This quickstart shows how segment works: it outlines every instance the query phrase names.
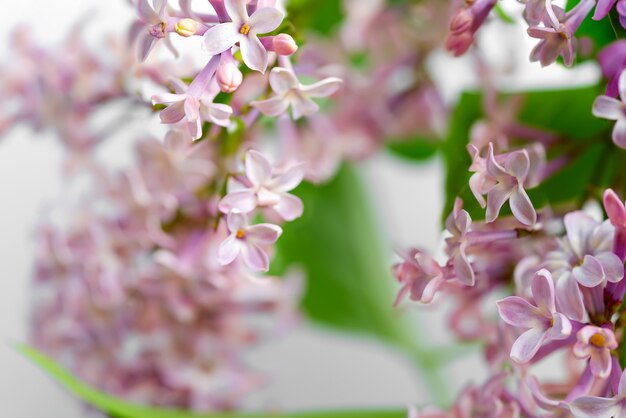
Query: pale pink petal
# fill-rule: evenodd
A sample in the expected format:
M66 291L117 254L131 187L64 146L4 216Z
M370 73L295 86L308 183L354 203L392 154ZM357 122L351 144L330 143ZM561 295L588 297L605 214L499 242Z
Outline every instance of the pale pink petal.
M233 22L240 26L249 19L246 6L247 2L246 0L224 0L224 4L226 11Z
M486 165L487 173L492 177L499 180L504 177L509 177L508 173L504 169L495 159L493 143L489 142L488 155L486 161Z
M160 118L163 123L167 124L171 124L176 123L182 120L185 116L184 101L179 101L167 107L160 112Z
M610 219L612 224L618 226L622 227L626 227L626 209L624 204L615 192L611 189L607 189L604 193L603 199L604 207Z
M317 112L319 110L319 106L312 100L308 98L301 95L298 95L292 98L291 103L292 116L294 120L296 120L303 116L307 116Z
M612 362L611 357L610 350L606 349L597 349L592 352L589 365L593 375L599 378L605 378L609 376L611 371Z
M585 396L577 399L570 403L570 409L576 418L604 418L619 417L622 409L619 400L612 398L605 398Z
M562 55L564 64L567 68L572 66L574 61L574 57L573 42L569 39L568 39L563 46L565 47L562 50Z
M268 56L267 51L263 46L260 40L255 36L242 36L239 41L242 58L245 64L251 69L264 73L268 64Z
M140 21L135 21L131 26L128 33L128 40L129 44L133 44L139 37L140 33L145 33L146 28L145 24Z
M272 179L268 187L277 192L287 192L292 190L300 184L303 179L306 172L305 170L305 166L302 162L301 164L297 164L289 168L288 170Z
M617 0L598 0L593 17L594 20L600 20L607 16L610 11L613 7L616 1Z
M614 98L607 96L602 95L596 98L593 104L592 112L594 116L598 117L612 120L616 120L624 117L624 104L620 101Z
M532 328L520 335L514 343L511 349L510 356L515 362L523 364L529 362L537 352L543 343L545 336L545 331L541 328Z
M622 396L626 395L626 369L622 374L620 378L618 389L618 394Z
M269 99L258 101L254 101L250 103L252 107L256 108L264 114L268 116L279 116L284 113L287 109L289 105L289 101L286 97L282 96L276 96Z
M582 285L588 287L594 287L602 283L605 279L605 275L601 263L594 257L589 255L585 255L582 265L574 267L572 271L575 278Z
M143 22L151 24L158 24L161 20L159 16L148 2L147 0L138 0L138 16Z
M269 258L266 252L260 247L253 243L248 242L244 245L242 249L243 254L243 259L246 265L252 270L266 272L269 268Z
M523 224L528 225L534 225L537 217L536 212L525 190L520 185L512 191L510 198L510 208L515 218Z
M188 85L181 80L177 78L170 78L168 81L171 87L176 93L181 95L187 91L188 89Z
M597 223L593 218L581 211L574 212L570 212L564 216L564 223L568 240L572 249L577 256L581 259L584 257L587 238L591 235Z
M250 150L246 153L245 160L245 173L247 177L253 185L258 186L263 185L271 179L272 168L270 163L264 155L254 150Z
M276 225L272 224L265 223L263 224L258 224L248 227L246 231L246 235L247 239L251 242L263 244L271 244L277 241L277 240L282 233L282 228Z
M620 281L624 276L624 265L618 256L611 252L606 252L595 255L596 260L600 262L601 265L607 280L614 283Z
M286 193L282 193L279 202L271 207L286 221L292 221L302 215L304 207L302 201L299 197Z
M626 119L618 119L613 129L612 134L612 139L615 145L623 149L626 149Z
M199 117L196 119L188 122L187 125L190 134L193 139L197 139L201 138L202 134L202 122Z
M523 182L527 175L530 166L530 162L527 151L523 150L524 151L516 151L511 153L507 158L504 164L504 168L508 172L515 177L520 181Z
M204 36L204 42L207 52L211 55L217 55L229 49L237 42L245 38L239 31L239 27L233 23L228 22L216 25L207 31Z
M272 7L264 7L256 10L249 19L247 23L250 27L250 32L257 34L264 34L273 31L279 27L284 17L284 14L276 8Z
M274 67L270 73L269 78L270 85L273 91L279 94L285 93L290 90L299 88L300 84L293 72L283 68L279 67Z
M146 33L141 41L139 48L139 60L144 61L155 46L158 39Z
M158 104L170 104L178 102L183 101L188 97L184 94L182 94L161 93L163 94L157 94L153 95L151 99L153 105Z
M571 335L572 330L572 326L570 322L565 315L558 313L554 313L552 320L552 326L547 330L546 334L546 338L550 340L561 340L567 338Z
M200 104L194 97L188 96L184 102L184 108L186 117L189 122L195 121L200 118L199 112L199 108Z
M475 282L475 275L473 270L465 254L463 245L453 257L453 265L457 278L464 284L468 286L474 286Z
M232 192L227 194L219 203L219 210L227 214L233 210L244 213L248 213L252 211L256 208L256 200L254 192L247 189Z
M556 301L558 310L563 313L572 320L581 321L584 317L585 310L581 293L578 287L578 283L571 273L560 278L556 283Z
M534 301L541 312L547 316L552 316L556 309L555 304L555 293L553 280L549 271L545 269L540 269L535 275L531 284L531 289Z
M429 280L422 292L421 296L420 301L425 304L431 303L438 290L443 282L443 280L439 278L434 278Z
M478 172L473 174L470 178L469 183L470 189L481 207L485 209L486 201L482 195L483 194L484 174Z
M574 345L572 349L573 355L580 359L585 359L589 357L590 357L592 348L591 348L589 344L581 341L577 341Z
M504 299L497 301L497 307L503 321L512 326L520 328L539 328L548 323L548 319L543 316L541 311L524 299L517 296L511 296Z
M219 245L218 250L218 260L221 265L227 265L231 263L236 259L240 252L241 248L241 243L234 235L230 235Z
M340 79L335 77L330 77L315 83L307 86L303 86L301 89L307 96L312 97L320 98L327 97L335 93L342 86L340 85L344 82Z
M420 252L415 255L415 259L426 275L433 277L443 277L444 275L442 270L438 263L430 255Z
M227 216L227 224L229 231L235 233L240 230L246 230L248 226L248 217L243 213L237 212L232 210Z
M491 222L495 221L499 214L501 208L509 197L512 191L510 187L503 183L499 183L487 193L487 199L486 222Z
M620 96L622 100L626 100L626 71L622 71L619 78L618 84Z
M165 19L167 7L167 0L153 0L154 9L158 14L159 17L161 21L164 21Z
M535 376L528 376L526 380L527 385L531 392L532 397L540 408L550 411L558 408L560 402L549 398L542 392L540 384L538 380Z

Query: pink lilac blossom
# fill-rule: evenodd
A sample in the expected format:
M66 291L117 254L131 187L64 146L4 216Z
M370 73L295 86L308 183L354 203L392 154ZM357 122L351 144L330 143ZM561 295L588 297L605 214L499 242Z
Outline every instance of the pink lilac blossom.
M573 329L566 316L556 311L554 282L548 270L539 270L531 283L532 295L536 305L532 305L523 298L515 296L508 297L497 302L497 306L501 317L509 325L526 330L517 339L511 349L511 358L518 363L526 363L530 361L544 343L567 338Z
M594 101L593 108L593 114L598 117L611 120L615 120L616 122L612 132L612 139L614 144L621 148L626 149L626 105L624 102L624 98L626 98L626 71L622 71L619 77L618 87L621 100L619 100L609 96L600 96Z
M593 375L599 378L606 378L610 375L612 363L610 351L616 349L618 345L616 338L612 330L589 325L582 328L577 334L577 341L573 348L573 353L578 358L585 359L590 358L590 369Z

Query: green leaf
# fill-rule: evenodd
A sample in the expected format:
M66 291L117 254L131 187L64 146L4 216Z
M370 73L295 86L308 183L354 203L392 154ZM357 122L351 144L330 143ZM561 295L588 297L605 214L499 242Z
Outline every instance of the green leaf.
M328 411L284 413L212 413L204 414L175 410L160 409L144 407L129 403L106 394L78 380L67 371L52 360L31 347L24 345L15 345L16 350L42 369L76 396L97 409L115 418L335 418L405 418L406 410L352 411L347 410L341 411Z
M387 149L389 150L395 155L409 160L420 161L428 160L435 155L441 144L440 139L415 137L417 138L403 139L389 139L386 143Z
M555 134L562 140L561 153L567 151L574 156L573 161L565 168L556 173L536 189L528 191L531 199L537 208L547 204L554 205L582 199L590 192L590 186L609 182L612 175L609 170L614 168L611 150L616 151L611 143L610 134L611 124L607 121L594 117L591 112L593 102L598 95L602 94L598 85L589 87L563 90L534 91L521 93L523 97L523 104L519 113L520 123ZM446 198L444 217L451 211L456 196L464 199L464 207L474 219L484 219L484 210L479 205L469 189L468 182L471 174L468 170L471 163L466 147L469 141L470 129L475 122L484 117L481 93L463 93L453 113L449 131L449 135L442 148L447 171L445 188ZM501 99L507 101L513 94L502 94ZM508 205L504 205L503 214L508 214Z
M340 24L344 17L341 0L290 0L287 4L287 10L289 18L295 27L300 31L313 31L326 36L332 35L339 24Z

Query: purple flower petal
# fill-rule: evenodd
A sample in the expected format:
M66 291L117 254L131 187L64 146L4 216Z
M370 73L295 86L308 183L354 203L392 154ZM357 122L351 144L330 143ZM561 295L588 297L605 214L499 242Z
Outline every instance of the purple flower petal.
M179 101L167 107L160 112L160 118L162 123L169 124L180 122L185 116L184 101Z
M453 258L453 265L457 278L464 284L468 286L474 286L475 282L475 275L473 270L465 254L465 249L463 244L458 249L456 253Z
M268 56L267 51L257 36L249 34L248 36L242 36L239 41L242 58L245 64L251 69L264 73L268 64Z
M604 271L599 261L594 257L586 254L582 265L574 267L572 271L575 278L582 285L588 287L594 287L600 284L604 281L605 277Z
M254 150L249 150L246 155L245 160L245 173L247 177L253 185L258 186L264 185L271 177L272 168L270 162L266 159L264 155Z
M594 116L606 119L617 120L624 117L623 108L624 110L624 104L618 100L608 96L603 95L597 97L593 103L592 112Z
M304 164L296 164L283 173L275 177L270 183L269 187L276 192L286 192L290 191L299 185L302 181L306 172Z
M582 259L586 253L586 244L587 238L591 235L597 224L595 220L580 210L575 212L570 212L564 216L564 223L568 240L573 251L579 259Z
M566 315L570 319L578 321L582 321L585 311L581 293L578 287L578 283L572 274L566 274L557 280L555 288L556 292L556 302L558 310Z
M611 252L606 252L595 255L596 261L599 261L605 274L607 280L614 283L620 281L624 276L624 265L618 256Z
M285 113L289 105L289 101L285 96L280 95L264 100L251 102L251 106L255 107L264 114L268 116L279 116Z
M276 225L264 223L265 224L259 224L253 225L247 228L246 233L247 239L251 242L262 244L271 244L277 241L277 240L282 233L282 228Z
M246 0L224 0L224 5L227 13L233 22L239 26L248 20L249 16L248 15L246 6L247 2Z
M626 149L626 119L618 119L613 129L612 134L612 139L615 145L623 149Z
M621 227L626 228L626 209L625 205L618 196L612 189L607 189L604 193L603 197L603 201L604 207L612 224L617 227Z
M533 297L538 309L546 316L552 316L556 309L555 304L555 293L553 280L551 274L545 269L540 269L535 275L531 283L531 289Z
M269 268L269 258L266 252L259 246L251 242L247 242L242 249L244 263L252 270L266 272Z
M560 340L568 338L571 334L572 330L572 326L570 321L568 320L566 316L560 313L555 313L552 318L552 326L547 330L546 335L546 339L551 340Z
M606 349L600 350L594 350L591 355L590 362L590 369L593 375L599 378L603 379L609 376L611 371L612 362L611 357L610 350Z
M218 250L218 262L222 265L227 265L231 263L236 259L240 252L241 248L241 244L234 235L230 235L219 245Z
M541 325L548 322L548 319L544 316L540 310L521 297L515 296L511 296L497 302L497 307L503 321L512 326L526 329L538 327L541 328Z
M341 79L334 77L330 77L325 79L307 86L302 86L302 91L306 93L309 97L313 97L320 98L327 97L335 93L341 86L343 82Z
M598 0L593 17L593 20L600 20L607 16L611 9L614 5L616 1L617 0Z
M603 418L620 417L622 407L621 409L620 401L614 398L605 398L585 396L573 401L570 405L570 409L576 418Z
M233 210L244 213L248 213L254 210L256 206L256 200L254 192L247 189L232 192L227 194L219 203L219 210L227 214Z
M525 190L521 186L517 186L513 191L510 197L510 205L512 213L517 220L526 225L534 225L537 218L536 212Z
M489 191L487 195L487 199L486 222L491 222L495 221L499 214L501 208L504 204L511 194L511 188L505 184L499 183L493 188Z
M243 213L235 211L231 211L227 217L227 226L230 232L235 233L240 230L245 230L248 226L248 217Z
M256 34L265 34L273 31L279 27L284 17L284 14L276 8L272 7L264 7L256 10L249 19L247 23L251 27L250 31Z
M147 0L139 0L137 6L138 17L140 18L142 22L152 24L152 25L160 23L161 19L157 13L148 2Z
M295 121L303 116L306 116L315 113L319 110L319 107L314 101L303 95L298 96L294 97L293 96L291 101L292 111L292 116Z
M521 334L513 344L510 355L511 359L518 363L523 364L529 362L537 352L541 346L545 338L545 331L541 328L533 328Z
M285 221L291 221L301 216L303 212L304 207L302 201L299 197L289 194L283 193L278 203L272 207Z
M224 23L218 24L208 30L204 36L204 44L207 51L210 55L217 55L229 49L237 42L244 38L245 38L239 31L239 27L234 23L228 22Z

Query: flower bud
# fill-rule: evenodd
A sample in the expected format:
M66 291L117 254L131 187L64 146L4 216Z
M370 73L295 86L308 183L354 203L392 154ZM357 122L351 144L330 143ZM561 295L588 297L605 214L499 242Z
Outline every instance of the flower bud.
M178 21L175 25L175 30L178 35L185 37L189 37L195 35L198 30L199 26L198 22L192 19L188 18L183 18Z
M298 47L294 39L290 35L286 34L278 34L273 38L272 43L272 49L279 55L287 56L291 55L297 51Z
M452 17L450 24L450 30L454 35L459 35L463 32L470 30L473 23L473 18L472 13L465 9L461 9Z
M241 72L237 66L233 61L222 61L216 71L216 80L222 92L227 93L232 93L239 87L243 80L243 76Z

